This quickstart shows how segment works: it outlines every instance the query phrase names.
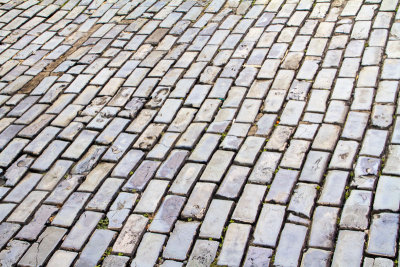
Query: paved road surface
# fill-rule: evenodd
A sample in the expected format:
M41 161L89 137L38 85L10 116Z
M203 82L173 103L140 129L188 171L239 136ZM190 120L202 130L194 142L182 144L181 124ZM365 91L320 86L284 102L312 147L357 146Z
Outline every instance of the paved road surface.
M398 98L400 71L400 16L398 0L213 0L207 1L105 0L0 0L0 240L0 266L164 266L349 266L386 267L399 266L400 147L400 113Z

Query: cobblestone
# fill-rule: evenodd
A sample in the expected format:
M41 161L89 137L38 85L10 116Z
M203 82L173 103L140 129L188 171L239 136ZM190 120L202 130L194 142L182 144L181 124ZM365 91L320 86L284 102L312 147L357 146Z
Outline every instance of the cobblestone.
M235 0L107 1L68 0L50 1L2 1L0 7L0 266L206 266L221 265L244 266L360 266L393 266L398 259L399 159L400 128L398 100L400 20L397 0L301 1L270 0L240 1Z

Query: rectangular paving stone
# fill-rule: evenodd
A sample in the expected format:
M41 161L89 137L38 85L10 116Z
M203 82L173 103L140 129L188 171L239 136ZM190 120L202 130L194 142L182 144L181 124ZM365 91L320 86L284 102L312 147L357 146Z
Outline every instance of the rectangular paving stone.
M150 124L142 134L137 140L134 145L133 147L135 148L144 149L151 149L155 144L160 135L164 130L166 126L163 124Z
M48 204L56 204L60 205L64 203L64 202L72 192L76 189L83 178L83 176L79 175L68 175L63 177L65 178L58 184L46 199L44 202Z
M383 256L390 257L395 255L396 249L396 244L397 230L399 226L399 221L398 223L399 216L398 214L386 213L381 213L373 216L370 231L367 248L366 251L371 254L379 256Z
M4 266L12 266L12 264L16 264L28 248L30 245L28 242L24 241L17 240L13 240L8 243L8 245L5 249L0 252L0 263Z
M61 208L57 215L52 222L52 225L58 226L62 226L67 227L71 226L74 221L75 218L80 211L83 207L87 200L89 199L90 195L89 193L78 192L74 192L64 204Z
M268 266L271 261L273 250L268 248L262 248L258 247L250 246L249 247L244 263L244 266L248 267L253 265L254 264L262 266Z
M137 250L136 256L132 261L131 266L153 266L156 262L160 253L165 242L166 236L164 235L153 233L146 233L143 238Z
M321 182L323 175L327 166L330 154L326 152L316 151L310 151L307 156L307 158L301 172L299 179L301 181L305 181L319 183Z
M130 190L135 189L133 190L143 191L145 187L149 181L154 175L156 171L156 170L160 164L160 162L154 161L150 161L144 160L138 167L123 187L123 190Z
M285 208L284 206L269 204L264 204L262 209L253 235L254 239L251 243L258 245L265 245L275 247L284 218L285 212Z
M43 265L50 256L67 231L66 229L55 227L47 227L45 231L41 235L35 243L30 247L26 253L19 262L20 265L27 266L34 266Z
M101 213L89 211L85 211L80 217L71 230L60 247L67 249L80 250L84 245L91 234L97 225L99 221L104 215Z
M286 147L288 139L289 139L292 134L294 130L294 128L293 127L285 126L278 125L274 130L272 134L265 147L268 150L273 150L284 151Z
M358 143L354 141L347 141L341 140L338 142L329 165L329 168L334 169L334 168L347 169L351 169L353 161L358 149Z
M36 155L39 155L42 151L53 138L59 133L60 129L56 127L48 126L26 147L25 146L24 152L29 152Z
M390 145L389 147L389 151L388 158L385 164L385 166L383 170L383 173L388 174L398 175L400 172L400 170L397 163L400 156L400 146L396 145Z
M323 250L319 249L309 248L303 255L302 261L301 263L301 267L310 266L314 264L323 264L328 263L331 258L332 254L332 252L330 252Z
M348 179L349 173L344 171L332 170L327 173L322 191L317 203L325 205L336 206L340 206L343 200L343 196L346 184Z
M79 111L83 110L83 106L79 105L75 105L71 104L72 105L68 105L52 122L51 125L55 126L64 127L68 126L69 123L75 118Z
M298 140L292 140L281 161L280 166L288 168L292 168L299 169L301 166L306 153L310 145L310 141Z
M336 245L335 251L333 255L332 266L340 266L344 261L349 264L356 265L360 265L362 260L362 256L364 244L364 239L365 233L363 232L344 230L340 230L338 238Z
M102 160L116 162L123 156L125 152L131 145L136 138L138 136L134 134L122 133L118 135L118 136L115 140L112 145L106 152L102 158Z
M191 254L188 261L187 266L193 267L196 266L203 265L207 266L212 264L216 255L219 243L216 241L214 241L198 239L195 244L194 246Z
M81 254L78 260L75 265L78 266L89 266L96 265L112 240L115 236L117 234L113 231L102 229L96 229L89 241L86 245Z
M47 266L67 266L71 265L74 261L78 254L79 253L62 250L57 250L52 256L47 264Z
M231 162L234 154L233 152L225 151L221 150L217 150L213 155L211 159L208 163L201 177L200 178L201 181L206 181L217 182L221 180L223 176Z
M186 256L190 248L197 230L199 226L199 222L189 222L177 221L174 230L171 234L163 253L163 257L167 259L181 260L185 260L187 256Z
M352 139L358 140L360 141L361 140L366 126L367 126L369 115L368 113L355 112L351 111L348 115L342 134L342 137Z
M43 199L45 198L48 193L49 192L39 191L32 191L13 212L8 218L7 221L10 222L14 222L25 223L30 216L40 204Z
M332 151L335 147L337 140L339 136L340 127L332 124L322 124L318 131L318 132L314 140L312 145L312 149L316 149Z
M305 238L307 233L307 228L304 226L287 223L284 227L282 231L281 237L276 251L275 257L274 264L278 265L287 266L297 266L298 264L302 249L304 245Z
M49 168L57 158L64 150L67 147L68 143L63 141L55 140L50 144L36 160L31 167L32 169L40 171L45 171L49 169Z
M232 220L248 223L252 223L255 221L259 207L259 206L263 199L266 191L266 186L261 185L247 184L244 188L244 190L237 204L232 216Z
M140 162L144 156L144 152L140 150L134 149L133 149L126 153L125 155L119 162L113 170L111 174L112 176L124 178L128 177L131 171L135 169L136 167Z
M382 210L380 211L389 210L395 212L399 212L399 206L398 204L400 200L398 192L399 192L398 188L398 181L396 177L390 176L383 176L382 174L379 178L374 201L373 208L375 210Z
M310 218L312 210L313 210L315 198L316 198L317 194L316 186L312 184L298 183L295 188L293 193L287 210L307 218Z
M181 216L185 218L192 218L203 219L212 196L216 188L216 185L212 183L200 183L198 182L193 189L191 194L182 212Z
M2 222L4 223L0 224L0 248L3 248L14 235L20 228L21 227L19 224L15 224L6 222Z
M340 221L341 228L352 229L365 230L368 226L368 216L372 199L371 192L363 190L352 190L349 197L346 201L343 210Z
M140 200L137 204L134 210L135 212L146 213L151 213L155 212L161 200L161 199L165 192L169 183L168 181L156 180L151 180L146 188L146 189L142 195Z
M381 128L386 128L392 125L393 114L395 110L394 111L395 107L391 105L383 105L377 104L373 106L373 108L371 116L371 124L374 126Z
M278 164L281 157L281 153L271 152L262 152L256 164L253 169L252 173L249 177L249 181L251 182L263 184L269 184L271 181Z
M190 93L187 97L185 102L184 103L185 106L189 106L199 108L206 97L211 88L211 86L209 85L195 85L193 89L192 89Z
M212 238L219 239L221 235L223 228L232 208L233 201L226 200L214 199L211 203L206 215L201 226L199 236L203 238Z
M138 246L145 231L146 226L149 219L141 215L133 214L129 216L129 217L113 246L113 251L117 253L122 253L125 255L132 255L136 250Z
M239 195L239 193L245 182L248 174L249 174L251 168L234 165L232 165L229 169L216 194L218 196L230 199L236 199Z
M156 174L156 178L173 179L175 175L180 168L181 167L188 156L188 151L182 150L173 150L168 157L161 165L158 170Z
M205 134L200 140L194 150L191 154L189 158L189 160L205 163L206 162L210 159L211 155L213 152L219 141L221 136L220 135L212 134Z
M167 99L160 110L157 115L154 119L154 122L159 123L171 123L176 113L180 107L182 102L181 100L175 99Z
M9 202L11 202L20 203L30 191L34 188L41 178L42 176L41 174L33 173L29 172L8 194L4 200L4 201Z
M332 100L329 104L328 109L325 115L324 122L327 123L336 123L341 124L345 122L346 115L348 111L348 107L344 101L342 101Z
M244 252L250 232L251 226L246 224L241 224L233 223L228 226L228 229L224 241L222 248L221 253L218 259L218 265L239 265L243 257Z
M153 221L150 225L149 230L155 232L166 233L170 231L178 216L186 200L184 197L169 195L164 200L156 214Z
M250 166L255 164L254 163L259 152L261 148L264 143L265 139L260 137L253 137L249 136L251 137L246 138L245 142L244 142L234 160L234 163L242 165L246 165Z
M318 206L314 213L313 222L311 228L310 237L308 243L309 246L329 249L333 247L334 238L333 237L335 233L336 226L339 209L331 207Z
M265 199L268 202L272 201L276 203L287 204L290 195L298 175L298 171L282 169L279 169L275 176L270 188Z
M247 122L252 123L254 120L259 111L259 109L261 105L261 101L259 100L249 99L245 99L243 103L236 118L237 123L238 122Z
M4 149L9 142L13 140L13 138L25 127L22 125L15 125L13 124L9 126L4 130L2 132L0 135L1 140L0 143L0 148L3 149Z
M124 181L121 179L111 178L107 178L109 179L106 179L97 192L86 206L86 209L93 210L95 210L106 211L106 210L114 196ZM96 184L93 187L94 190Z
M168 128L168 131L177 132L182 132L186 130L189 125L192 121L197 111L196 109L190 108L181 108L177 113L174 120L172 122Z
M0 166L3 167L8 167L13 161L17 156L29 142L29 140L27 139L18 138L14 138L2 151L0 154Z
M144 109L141 110L141 111L132 122L128 127L126 130L127 132L140 133L144 130L151 121L156 114L157 112L156 110Z
M64 157L70 159L79 159L81 156L87 149L93 141L97 135L99 133L94 131L83 130L76 138L63 154L62 157Z
M179 173L174 180L169 190L169 192L173 193L174 194L187 196L193 187L204 166L203 164L190 163L186 163L182 168Z

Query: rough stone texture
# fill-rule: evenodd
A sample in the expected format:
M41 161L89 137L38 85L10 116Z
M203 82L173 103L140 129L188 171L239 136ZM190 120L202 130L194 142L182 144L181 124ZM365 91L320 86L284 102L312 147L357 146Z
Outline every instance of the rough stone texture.
M373 216L370 231L368 243L366 251L371 254L376 255L382 256L391 257L395 256L396 250L396 239L398 235L399 221L399 215L390 213L381 213Z
M244 1L236 0L108 1L70 0L44 1L0 0L0 266L71 266L212 266L218 264L238 266L392 266L398 257L400 185L400 111L398 98L400 71L400 17L398 0L266 0Z
M345 230L339 231L338 239L335 250L333 256L332 262L332 266L340 266L344 262L354 265L360 265L362 260L362 254L364 246L364 238L365 234L362 232L351 231Z
M307 232L307 228L303 226L287 223L282 231L281 237L276 251L275 259L274 264L278 265L287 266L297 266L298 264L301 252Z

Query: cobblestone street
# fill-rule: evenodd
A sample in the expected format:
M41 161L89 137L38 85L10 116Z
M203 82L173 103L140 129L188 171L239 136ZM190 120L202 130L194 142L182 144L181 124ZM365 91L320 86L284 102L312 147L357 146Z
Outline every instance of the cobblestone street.
M0 266L152 267L206 266L399 267L400 179L400 21L399 0L45 0L0 0Z

